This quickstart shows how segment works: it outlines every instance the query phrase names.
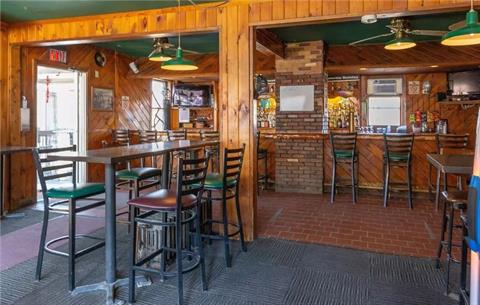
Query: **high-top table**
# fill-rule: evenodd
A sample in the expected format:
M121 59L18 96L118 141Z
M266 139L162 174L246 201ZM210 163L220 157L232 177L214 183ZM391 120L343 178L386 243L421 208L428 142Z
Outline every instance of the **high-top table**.
M443 174L466 175L471 175L473 171L474 154L427 154L427 161L431 164L439 171ZM440 190L440 181L437 181L435 201L437 208L438 206ZM445 191L447 187L447 184L445 181L444 185Z
M3 195L4 187L4 166L6 162L7 156L17 153L27 152L31 152L33 148L32 147L10 146L0 147L0 218L7 217L21 217L25 215L22 213L17 213L6 215L4 215L5 211L4 202L4 193Z
M53 161L71 161L102 164L105 164L105 191L106 195L105 204L105 282L82 286L77 287L72 293L73 294L99 290L106 290L106 305L119 304L123 304L123 301L115 299L115 288L128 284L128 279L116 279L116 209L115 186L115 165L126 161L159 155L163 155L162 178L162 188L168 188L169 174L170 152L183 151L199 148L209 145L218 145L219 141L211 141L205 142L199 141L182 140L170 142L160 142L107 148L94 150L89 150L85 153L73 152L67 152L48 154L47 159Z

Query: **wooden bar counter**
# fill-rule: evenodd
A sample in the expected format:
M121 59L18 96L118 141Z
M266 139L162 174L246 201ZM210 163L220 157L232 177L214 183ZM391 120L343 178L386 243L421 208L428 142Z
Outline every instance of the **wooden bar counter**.
M382 134L358 134L357 141L357 148L359 156L359 184L360 188L369 189L381 189L383 186L383 166L384 140ZM270 177L275 177L275 144L277 141L289 139L296 140L305 139L305 141L322 139L323 143L323 152L317 152L323 154L323 186L325 191L328 191L331 184L332 166L331 146L329 139L329 134L324 132L276 132L272 130L261 131L260 142L260 146L269 149L269 157L272 161L269 164L269 173L272 173ZM432 133L428 134L415 134L413 153L412 169L413 189L418 192L424 192L428 191L428 178L429 166L425 155L436 151L435 134ZM393 169L391 181L404 181L405 173L399 169ZM349 174L341 166L336 168L338 177L349 177Z

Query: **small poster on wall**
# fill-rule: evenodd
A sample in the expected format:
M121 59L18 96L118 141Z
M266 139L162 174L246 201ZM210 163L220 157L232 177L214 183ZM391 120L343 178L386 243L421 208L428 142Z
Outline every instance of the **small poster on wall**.
M280 111L303 112L309 112L314 111L314 85L306 85L304 86L280 86Z
M409 81L408 84L408 94L412 95L416 95L420 94L420 81Z
M113 111L114 103L114 93L113 89L103 88L93 88L92 93L92 111Z

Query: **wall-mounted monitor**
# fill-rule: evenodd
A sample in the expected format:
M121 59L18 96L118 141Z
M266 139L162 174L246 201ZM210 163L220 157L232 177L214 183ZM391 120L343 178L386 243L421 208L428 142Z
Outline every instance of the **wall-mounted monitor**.
M207 85L178 84L174 86L173 95L173 105L180 107L209 107L212 105L211 96L212 87Z
M449 91L449 95L480 95L480 69L475 70L467 71L449 73L448 75Z

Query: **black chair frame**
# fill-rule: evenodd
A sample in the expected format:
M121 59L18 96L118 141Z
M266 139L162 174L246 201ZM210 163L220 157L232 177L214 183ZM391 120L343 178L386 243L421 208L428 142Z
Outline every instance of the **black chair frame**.
M104 193L91 194L87 197L78 198L58 201L51 204L47 193L47 181L72 176L72 185L76 186L76 162L50 161L40 156L50 153L55 153L67 151L76 151L76 145L63 148L39 149L34 149L33 153L39 179L42 190L44 206L44 212L40 242L37 261L35 279L40 281L43 262L44 252L68 258L68 283L69 291L73 291L75 287L75 260L84 255L104 246L104 240L100 238L83 234L76 234L76 215L81 212L98 207L105 204L105 200L100 200L90 197ZM68 235L63 236L47 241L46 240L50 211L69 215L69 229ZM76 251L75 239L84 238L101 241L79 251ZM68 239L68 252L64 252L51 248L52 244ZM92 201L93 202L77 208L77 203L78 199ZM67 172L58 174L46 174L53 171L71 169L71 172ZM65 164L53 165L51 163L57 164L60 162ZM66 202L68 207L62 207ZM49 166L42 166L48 162Z
M181 156L178 160L178 170L176 192L177 195L175 211L169 211L147 210L140 213L140 208L130 205L130 213L134 215L132 223L133 227L130 238L131 242L130 261L129 288L129 303L135 303L135 275L136 271L140 271L160 275L162 279L169 277L177 276L178 305L183 305L183 273L191 271L200 265L201 267L203 290L207 290L204 250L201 235L201 222L200 218L201 212L202 197L204 190L204 183L208 168L209 160L208 154L206 157L197 159L183 159ZM175 237L175 248L169 247L164 244L158 249L137 261L136 254L137 236L136 231L139 225L146 225L173 228ZM190 250L182 249L182 241L184 225L194 223L195 229L195 242L197 249L197 253ZM166 252L175 253L176 262L177 266L176 271L166 271ZM197 198L197 202L187 210L182 208L182 197L188 195L194 194ZM150 261L161 254L161 268L160 270L145 266ZM182 262L185 256L191 264L184 267ZM151 217L155 215L161 215L161 220Z
M330 204L334 202L338 186L344 187L348 186L352 188L352 201L354 205L357 201L358 193L358 153L356 148L357 132L349 133L330 132L330 139L332 158L332 171L331 194ZM336 171L337 165L350 165L351 175L351 184L337 184L337 178ZM350 153L352 157L346 158L337 158L336 151L345 151Z
M242 148L236 149L231 149L225 148L223 156L223 179L222 183L223 187L220 189L213 189L205 188L206 195L206 219L203 219L202 226L206 227L207 233L202 235L210 243L212 239L224 241L224 254L227 267L231 267L230 243L229 238L234 236L239 235L241 244L242 251L247 252L244 236L243 225L239 201L239 192L241 171L242 167L245 148L245 143ZM237 217L237 223L230 223L228 219L227 202L230 199L235 199L235 205ZM222 220L216 220L212 218L212 204L214 201L222 203ZM223 235L213 234L213 223L223 225ZM212 191L218 191L222 195L219 197L212 197ZM229 227L235 227L237 230L229 234Z

